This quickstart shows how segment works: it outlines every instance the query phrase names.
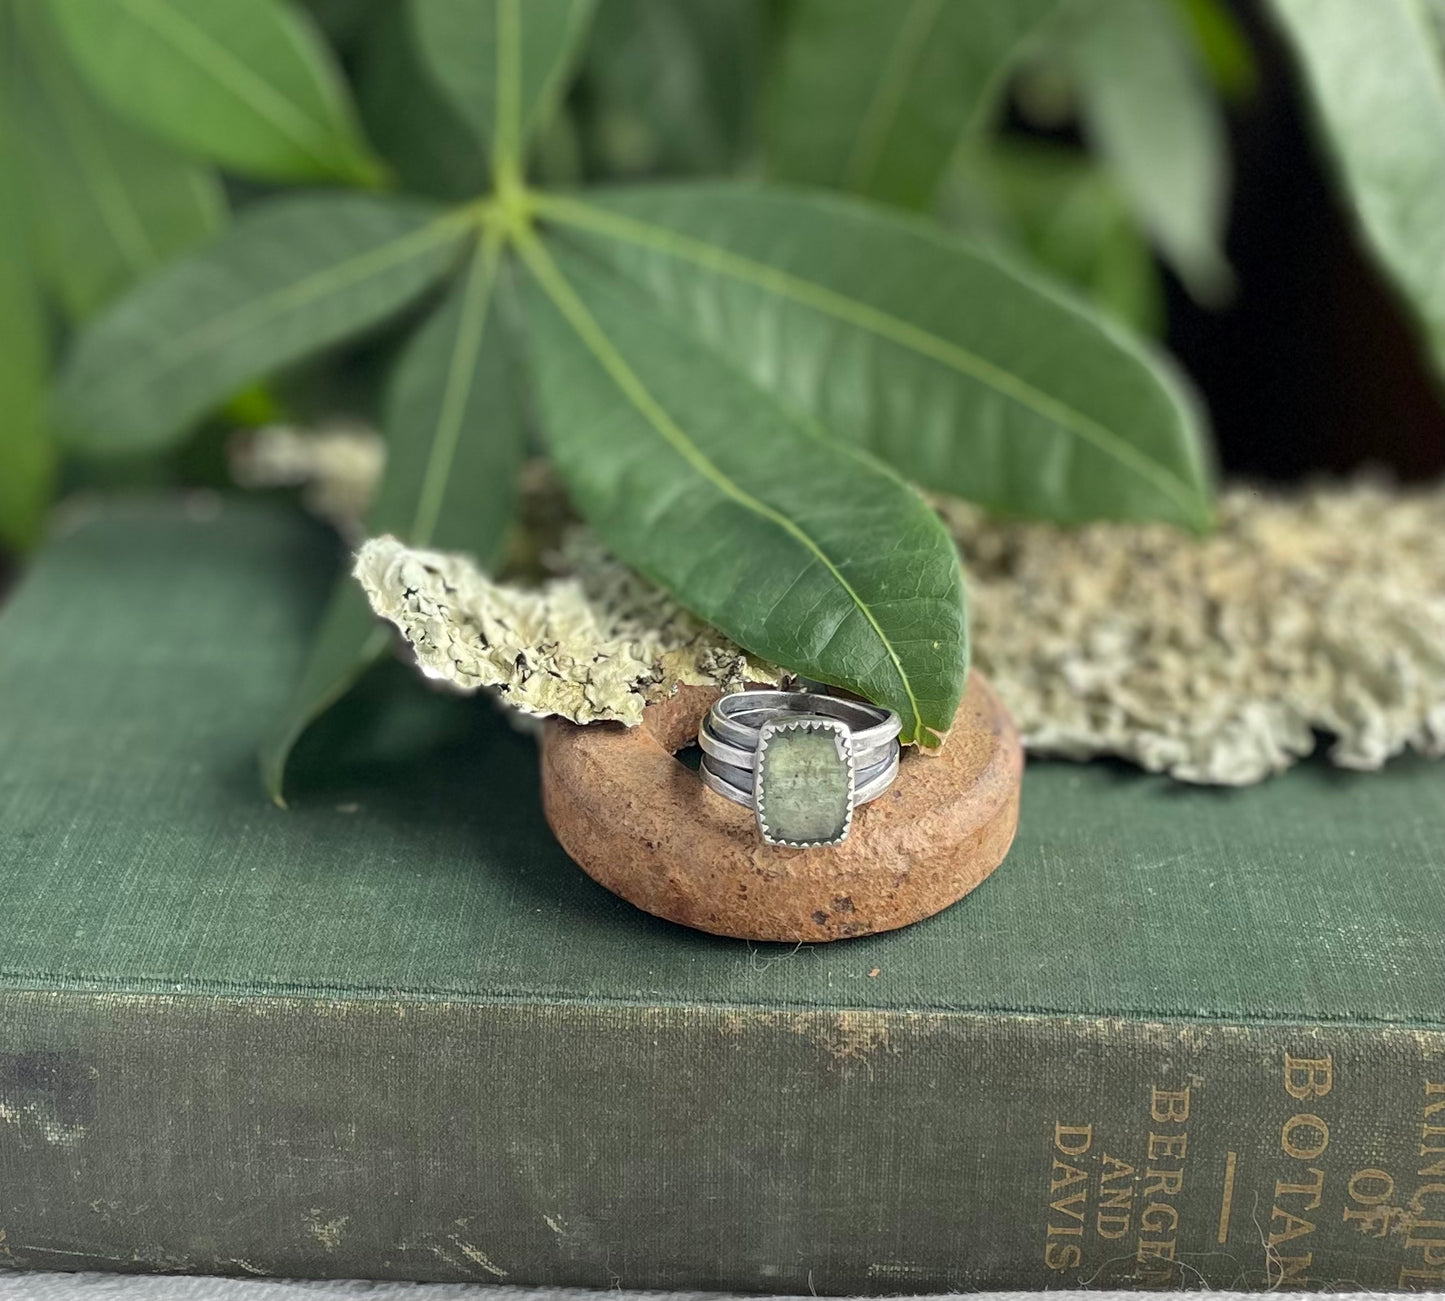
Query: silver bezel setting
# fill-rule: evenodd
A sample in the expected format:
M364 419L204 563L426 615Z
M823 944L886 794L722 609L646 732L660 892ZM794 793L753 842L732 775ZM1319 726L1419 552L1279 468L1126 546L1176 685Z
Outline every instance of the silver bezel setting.
M856 765L851 727L844 721L818 716L791 718L766 719L759 731L753 790L755 815L760 834L765 844L800 849L838 846L848 837L856 805ZM797 841L776 837L768 826L764 797L767 751L770 740L777 734L790 731L829 732L833 735L846 765L848 784L847 807L842 831L835 839L824 841Z

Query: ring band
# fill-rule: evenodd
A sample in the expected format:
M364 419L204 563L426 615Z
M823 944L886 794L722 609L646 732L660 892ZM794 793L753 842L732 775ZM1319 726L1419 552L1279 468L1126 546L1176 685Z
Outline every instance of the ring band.
M812 693L775 690L737 691L720 698L709 711L707 721L717 739L746 748L755 748L760 728L743 720L751 716L766 717L789 713L824 715L840 719L849 725L857 748L866 750L897 738L901 730L901 720L893 711L855 701Z
M837 845L847 838L856 809L885 793L899 772L901 721L892 711L860 701L800 691L758 690L732 693L715 701L699 730L699 744L704 754L699 770L700 778L712 792L753 810L761 837L766 844L805 848Z

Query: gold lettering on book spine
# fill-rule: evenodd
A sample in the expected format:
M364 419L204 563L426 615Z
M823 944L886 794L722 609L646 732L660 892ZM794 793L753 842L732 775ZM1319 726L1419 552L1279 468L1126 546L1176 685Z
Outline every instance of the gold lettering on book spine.
M1105 1241L1116 1241L1125 1237L1131 1228L1133 1203L1136 1189L1136 1171L1134 1166L1105 1152L1101 1159L1095 1228L1098 1236Z
M1333 1085L1333 1058L1328 1054L1323 1058L1296 1058L1285 1052L1285 1089L1290 1096L1300 1101L1324 1096L1330 1093Z
M1405 1224L1405 1248L1407 1252L1419 1252L1418 1259L1402 1265L1398 1279L1399 1286L1413 1290L1437 1290L1445 1281L1445 1124L1439 1123L1445 1116L1445 1081L1425 1080L1423 1085L1419 1116L1418 1160L1412 1194L1402 1208L1393 1208Z
M1075 1125L1056 1121L1054 1127L1044 1258L1045 1267L1054 1272L1082 1266L1084 1257L1082 1246L1092 1165L1089 1155L1093 1144L1093 1124Z
M1216 1240L1218 1244L1223 1245L1227 1242L1233 1200L1234 1186L1237 1170L1238 1153L1232 1150L1227 1153Z
M1136 1280L1146 1286L1168 1286L1174 1282L1180 1215L1174 1201L1185 1189L1185 1163L1189 1148L1188 1125L1192 1102L1192 1086L1172 1090L1154 1084L1150 1092L1150 1117L1142 1195L1146 1201L1139 1215L1139 1235L1135 1245Z
M1314 1110L1295 1110L1280 1126L1279 1147L1284 1156L1303 1165L1277 1179L1265 1243L1270 1287L1306 1287L1313 1258L1312 1250L1301 1251L1303 1241L1316 1231L1317 1221L1307 1217L1319 1209L1325 1196L1325 1167L1311 1164L1322 1156L1331 1142L1328 1121ZM1282 1082L1285 1095L1294 1102L1315 1102L1331 1096L1334 1086L1333 1055L1305 1056L1283 1052ZM1285 1244L1292 1244L1288 1257L1277 1250Z
M1147 1084L1148 1121L1121 1140L1075 1118L1056 1120L1052 1127L1043 1262L1055 1273L1095 1265L1093 1281L1113 1262L1130 1261L1128 1280L1137 1286L1176 1286L1198 1248L1190 1243L1189 1224L1200 1175L1212 1182L1218 1196L1216 1243L1239 1252L1264 1246L1266 1285L1273 1290L1309 1288L1312 1270L1341 1265L1336 1253L1351 1250L1336 1238L1315 1240L1320 1227L1338 1224L1382 1244L1378 1251L1403 1251L1390 1266L1397 1287L1414 1290L1445 1290L1445 1078L1421 1080L1413 1117L1400 1117L1393 1125L1352 1131L1342 1105L1334 1055L1318 1050L1301 1054L1284 1051L1276 1059L1277 1103L1268 1122L1275 1158L1248 1148L1225 1151L1222 1183L1218 1165L1189 1171L1200 1158L1192 1138L1209 1147L1210 1130L1190 1135L1200 1077ZM1234 1203L1247 1196L1253 1177L1249 1163L1261 1158L1273 1195L1266 1222L1263 1204L1246 1220ZM1410 1140L1398 1159L1413 1166L1407 1175L1379 1145L1392 1132ZM1352 1169L1340 1159L1356 1152L1371 1159Z

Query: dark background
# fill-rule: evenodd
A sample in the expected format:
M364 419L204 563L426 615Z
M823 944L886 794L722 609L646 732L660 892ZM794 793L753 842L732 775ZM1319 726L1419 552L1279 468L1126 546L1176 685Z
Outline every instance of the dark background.
M1293 479L1320 471L1339 473L1367 466L1387 470L1406 480L1433 477L1445 470L1445 409L1441 388L1425 366L1412 323L1361 251L1349 213L1340 204L1287 56L1276 34L1251 4L1235 5L1254 46L1260 73L1252 98L1229 109L1235 176L1234 200L1227 249L1238 279L1236 298L1222 310L1200 309L1171 281L1167 343L1203 393L1212 418L1222 466L1227 473L1267 480Z

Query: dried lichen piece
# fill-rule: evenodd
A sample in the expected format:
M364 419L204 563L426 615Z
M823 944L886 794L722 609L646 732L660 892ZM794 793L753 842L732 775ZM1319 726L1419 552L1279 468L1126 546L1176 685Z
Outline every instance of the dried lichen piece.
M532 588L489 580L466 556L409 548L390 536L367 540L357 555L354 571L376 612L396 625L411 646L424 673L466 691L493 688L513 707L535 716L559 716L577 722L618 721L635 727L645 704L669 695L678 685L717 685L729 690L749 681L778 682L779 671L750 657L606 553L590 535L579 529L567 534L564 558L569 574Z
M1366 483L1283 496L1236 488L1221 498L1219 531L1201 540L1161 526L1099 524L1069 531L1038 524L1000 524L957 502L939 503L968 561L975 659L1013 712L1031 752L1081 758L1113 754L1194 783L1247 784L1288 767L1315 748L1317 730L1334 736L1329 757L1343 767L1371 769L1409 748L1430 756L1445 755L1445 490L1405 492Z

